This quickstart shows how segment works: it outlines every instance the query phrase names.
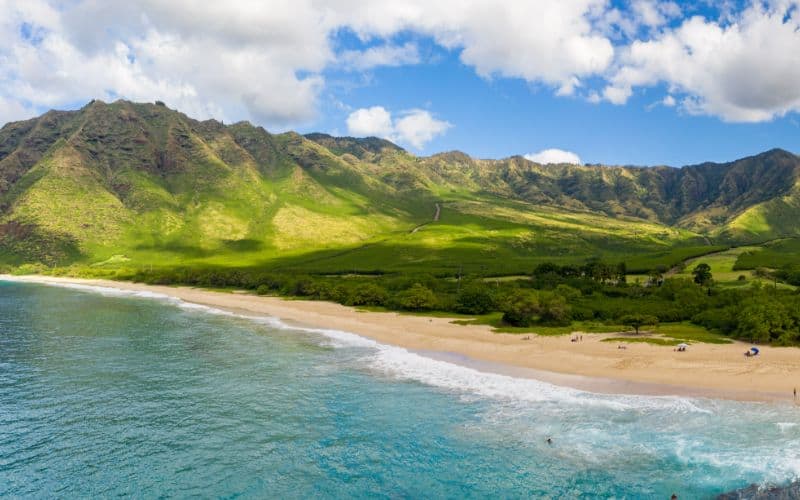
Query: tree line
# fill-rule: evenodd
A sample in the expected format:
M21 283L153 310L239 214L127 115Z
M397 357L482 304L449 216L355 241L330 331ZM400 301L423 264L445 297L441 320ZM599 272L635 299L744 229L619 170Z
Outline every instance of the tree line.
M503 322L509 326L568 325L574 321L594 321L626 325L635 330L666 322L689 321L734 338L763 343L800 344L800 296L796 291L762 286L757 282L734 288L716 286L708 264L700 263L693 269L692 278L668 277L656 271L650 275L660 275L643 283L627 283L625 264L592 260L580 265L539 264L525 279L506 280L476 276L405 274L338 276L268 272L258 270L204 269L139 270L124 278L155 284L180 284L216 288L242 288L264 295L288 296L331 301L346 305L405 311L440 311L471 315L501 314Z

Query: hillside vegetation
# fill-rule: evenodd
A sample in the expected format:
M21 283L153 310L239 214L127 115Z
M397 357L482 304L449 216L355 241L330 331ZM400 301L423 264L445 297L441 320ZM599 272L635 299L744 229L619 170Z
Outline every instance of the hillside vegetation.
M421 271L443 273L459 270L489 275L526 273L541 261L582 262L591 257L627 262L631 271L645 272L659 265L670 267L688 258L729 246L800 235L800 208L797 184L800 159L780 149L727 164L703 164L679 169L535 164L520 157L482 161L454 151L421 159L382 139L335 138L324 134L272 134L247 122L225 125L214 120L198 122L161 104L94 101L77 111L52 111L32 120L7 124L0 131L0 264L80 265L132 269L179 266L296 269L317 273ZM442 210L438 221L433 221L436 202Z
M78 111L51 111L36 119L8 124L0 130L0 271L65 274L249 290L255 293L305 297L361 307L467 315L463 321L483 322L506 332L566 333L576 328L599 331L646 330L662 335L635 339L666 345L687 341L726 342L728 337L792 345L800 342L800 319L796 286L800 286L800 157L778 149L726 164L707 163L680 168L540 165L519 157L482 161L456 151L420 158L383 139L288 133L275 135L246 122L231 124L194 120L161 104L93 101Z

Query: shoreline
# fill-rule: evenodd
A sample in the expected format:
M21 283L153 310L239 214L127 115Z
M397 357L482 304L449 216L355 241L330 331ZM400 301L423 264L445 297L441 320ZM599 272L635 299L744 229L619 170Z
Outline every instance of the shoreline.
M353 333L381 343L404 348L427 357L469 367L480 371L536 380L595 393L661 396L675 396L763 402L793 402L793 388L800 386L800 348L764 346L757 358L744 358L743 353L751 345L740 342L729 344L692 344L686 352L675 352L672 347L630 342L625 349L618 349L616 343L602 342L605 338L618 336L614 333L598 334L582 333L583 342L570 342L570 335L544 336L512 334L496 333L487 325L455 325L447 318L404 315L394 312L365 312L330 302L295 300L240 293L219 292L187 287L152 285L121 281L40 276L18 276L0 275L0 280L57 285L79 285L112 288L125 291L158 293L190 303L208 306L238 314L275 317L301 327L332 329Z

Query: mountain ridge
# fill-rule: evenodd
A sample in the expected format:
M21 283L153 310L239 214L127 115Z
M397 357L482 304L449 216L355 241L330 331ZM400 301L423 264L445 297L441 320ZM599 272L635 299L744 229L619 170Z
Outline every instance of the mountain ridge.
M476 237L480 247L509 246L514 259L545 252L563 238L572 241L566 255L603 251L592 225L632 226L610 232L605 238L620 238L620 248L657 250L677 242L711 239L732 244L800 235L800 157L778 148L727 163L704 163L682 167L648 167L539 164L516 155L502 160L476 159L456 150L419 158L386 139L339 137L323 134L271 133L246 121L228 125L215 120L198 121L163 105L122 101L107 103L95 100L76 111L50 111L36 118L7 124L0 129L0 262L42 262L53 265L74 262L96 262L116 255L187 259L263 261L394 239L415 256L424 249L423 240L439 230L443 239L467 246ZM401 242L398 236L430 219L434 202L445 204L443 222ZM465 233L470 224L478 228L471 238ZM462 221L456 226L446 226L448 218Z

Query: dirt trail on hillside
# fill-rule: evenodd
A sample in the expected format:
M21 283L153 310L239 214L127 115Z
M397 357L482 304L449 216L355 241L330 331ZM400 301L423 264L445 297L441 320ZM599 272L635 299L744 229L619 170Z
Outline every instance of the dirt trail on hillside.
M441 211L441 207L439 203L435 203L435 213L432 222L438 222L440 218ZM417 226L413 228L410 232L412 234L416 233L419 230L423 227L431 223L427 222L425 223Z

